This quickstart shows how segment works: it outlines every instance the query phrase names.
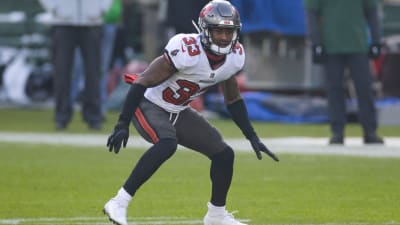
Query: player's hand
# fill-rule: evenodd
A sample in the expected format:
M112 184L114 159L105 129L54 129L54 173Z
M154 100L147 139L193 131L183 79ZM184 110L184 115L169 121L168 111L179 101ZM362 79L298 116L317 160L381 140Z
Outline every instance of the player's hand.
M269 156L274 160L278 162L279 160L277 156L273 153L261 142L257 136L255 136L249 139L249 140L253 149L255 152L258 159L260 160L262 159L262 155L261 152L263 152Z
M114 151L117 154L119 151L121 147L122 144L125 149L129 136L129 126L124 123L118 123L114 128L114 129L109 137L108 136L107 147L108 147L110 152Z
M381 54L381 44L377 43L373 44L372 43L369 47L369 49L368 54L371 59L377 59Z
M318 64L320 64L324 62L325 58L325 50L323 46L321 45L313 45L312 48L312 59L313 63Z

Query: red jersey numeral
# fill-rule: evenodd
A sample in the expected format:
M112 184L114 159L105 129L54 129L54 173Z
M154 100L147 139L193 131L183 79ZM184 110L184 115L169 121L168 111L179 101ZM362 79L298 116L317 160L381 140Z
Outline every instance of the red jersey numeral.
M238 42L233 49L234 54L235 53L239 53L237 54L241 55L243 54L243 48L242 47Z
M185 44L186 45L188 50L188 54L191 56L199 55L200 53L200 49L198 44L197 43L195 38L193 37L185 37L182 39Z
M189 100L191 96L198 92L200 88L196 83L191 82L187 80L178 80L175 82L179 85L179 89L174 92L170 87L166 88L163 92L163 98L165 101L175 105L181 105L185 103Z

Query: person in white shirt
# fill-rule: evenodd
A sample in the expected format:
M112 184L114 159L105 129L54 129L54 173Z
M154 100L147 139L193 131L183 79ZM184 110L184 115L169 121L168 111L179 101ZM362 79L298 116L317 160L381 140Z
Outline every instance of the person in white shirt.
M101 47L103 24L104 26L103 17L111 6L112 0L40 0L41 4L51 16L52 34L52 44L53 48L52 53L54 68L55 126L56 130L62 130L66 129L73 116L73 102L71 99L71 86L73 77L72 72L75 49L79 47L83 60L85 75L85 82L82 98L82 115L83 119L88 125L90 129L99 130L103 122L103 117L101 109L101 101L100 82L102 77L101 66Z
M121 225L127 225L126 213L128 205L139 188L144 183L156 172L159 167L175 153L178 144L199 152L208 157L211 161L210 175L212 184L211 198L207 205L208 211L204 218L204 225L245 225L236 219L225 209L227 194L231 184L233 173L234 152L230 146L224 142L219 132L198 113L189 106L190 101L203 93L212 85L219 84L223 91L225 103L235 122L252 145L258 159L261 159L261 151L267 154L276 161L280 161L259 139L249 120L246 108L238 87L235 77L243 68L245 60L245 53L243 47L238 41L241 25L238 11L227 1L213 0L202 9L199 16L199 25L201 30L200 34L178 34L171 38L165 48L165 53L154 60L144 72L139 75L127 76L127 80L132 83L117 123L108 139L107 145L110 152L118 153L121 147L125 147L129 136L129 125L131 121L143 138L154 144L143 155L124 184L113 198L106 203L103 210L110 220Z

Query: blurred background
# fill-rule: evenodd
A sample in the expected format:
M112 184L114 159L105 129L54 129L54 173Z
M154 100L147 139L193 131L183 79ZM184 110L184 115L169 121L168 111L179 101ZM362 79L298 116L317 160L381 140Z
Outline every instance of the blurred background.
M246 50L247 60L244 72L237 78L249 109L250 119L261 121L272 121L290 123L324 123L328 121L324 84L325 80L321 66L312 63L310 43L306 35L305 14L302 0L230 0L238 9L241 15L243 27L240 39ZM52 18L43 8L38 0L0 0L0 108L50 108L54 107L53 92L53 80L51 26ZM121 19L116 25L116 32L106 78L106 99L103 103L109 111L119 111L128 86L123 81L123 73L138 73L144 70L152 59L161 54L168 40L172 35L182 32L188 33L196 32L190 20L197 21L198 12L207 1L171 0L121 0ZM381 57L371 61L374 79L374 91L378 113L378 120L381 125L400 125L400 83L400 0L381 0L380 5L379 16L382 26L384 49ZM203 98L193 102L192 106L209 117L227 117L218 88L210 90ZM350 78L347 83L347 116L350 121L357 121L355 94ZM83 84L78 84L75 92L79 103L79 91Z

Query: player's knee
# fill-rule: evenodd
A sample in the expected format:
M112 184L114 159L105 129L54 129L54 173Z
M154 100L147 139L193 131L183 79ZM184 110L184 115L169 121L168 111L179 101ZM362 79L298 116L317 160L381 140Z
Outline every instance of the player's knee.
M223 151L212 156L209 158L213 161L217 161L222 162L225 164L233 164L234 158L235 157L233 149L231 147L227 146Z
M159 142L156 143L156 145L158 145L160 150L168 157L172 156L175 152L177 148L178 144L176 139L168 138L164 138L166 139L160 139Z

